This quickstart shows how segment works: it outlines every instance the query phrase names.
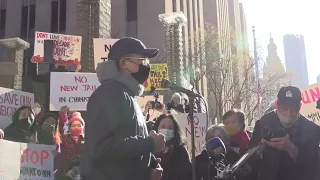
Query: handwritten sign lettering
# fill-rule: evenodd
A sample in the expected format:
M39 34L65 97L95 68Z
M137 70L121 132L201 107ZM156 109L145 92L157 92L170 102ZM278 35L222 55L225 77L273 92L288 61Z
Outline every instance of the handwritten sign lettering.
M52 46L52 55L54 60L56 64L67 66L74 65L78 65L80 64L81 56L81 49L82 37L80 36L74 36L70 35L58 34L43 32L36 32L34 48L34 55L30 61L40 63L44 62L43 57L44 59L44 40L51 40L53 41Z
M316 84L311 85L301 89L302 100L302 104L300 112L303 115L309 118L315 123L319 125L320 125L320 110L318 109L316 109L317 103L317 101L320 97L320 83L316 83Z
M12 116L16 110L17 109L22 106L32 106L34 103L34 95L31 93L21 91L17 90L0 87L0 129L3 129L7 126L12 123Z
M119 39L108 39L98 38L94 38L93 40L94 48L94 52L95 68L99 62L107 61L108 59L108 55L113 45Z
M150 91L152 86L156 88L156 90L167 90L162 88L161 87L161 83L162 79L169 79L168 74L168 68L167 64L151 64L151 68L148 80L144 83L144 90L146 91Z
M89 99L92 93L97 89L100 84L95 73L82 73L60 72L51 72L50 101L50 110L55 111L59 110L62 106L67 105L74 110L86 110L86 106Z
M45 180L54 180L53 165L54 155L53 151L56 150L54 146L43 145L31 144L20 143L3 140L0 140L0 145L2 149L0 152L0 179L9 179L26 180L24 179L32 180L36 180L40 179ZM6 155L10 153L10 156Z
M200 154L201 153L203 149L203 145L205 144L205 137L207 129L206 128L206 114L204 113L196 113L194 116L194 128L195 146L196 154ZM189 115L185 113L183 114L174 114L174 116L178 121L180 125L182 130L185 134L187 142L187 148L190 153L191 151L192 146L191 141L191 122L192 122L188 116ZM210 126L211 124L207 125Z

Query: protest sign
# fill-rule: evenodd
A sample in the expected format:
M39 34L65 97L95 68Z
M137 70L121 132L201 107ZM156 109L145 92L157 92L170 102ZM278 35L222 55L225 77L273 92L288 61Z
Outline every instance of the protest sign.
M82 37L78 36L59 34L43 32L39 32L37 31L35 36L34 49L34 54L31 61L34 62L41 63L45 61L43 58L44 58L44 54L45 50L44 45L44 40L52 40L52 49L52 56L56 64L67 66L70 65L78 65L80 64L81 56L81 49Z
M17 90L0 87L0 129L3 129L12 123L12 117L15 111L22 106L29 106L31 107L34 103L34 94Z
M73 110L83 111L86 110L86 106L89 99L91 95L100 84L97 77L96 73L84 73L62 72L51 72L50 89L50 111L59 111L61 107L67 105Z
M111 49L113 44L117 41L119 40L117 39L109 39L99 38L95 38L93 39L94 49L94 56L95 68L99 62L102 62L108 60L108 55Z
M137 97L137 102L141 108L142 112L143 111L145 110L145 106L148 101L155 101L155 97L153 96L146 96L142 97ZM162 114L163 113L153 109L150 109L149 112L150 116L149 120L153 120L154 119ZM158 99L158 102L163 103L163 97L161 94Z
M36 180L40 179L45 180L54 180L54 154L55 148L54 146L44 145L30 144L13 142L4 140L0 140L0 148L1 146L0 155L0 178L7 179L12 179L26 180L24 179L32 180Z
M148 80L144 83L144 90L146 91L150 91L152 86L156 88L156 90L168 90L166 89L161 88L161 83L162 79L169 79L168 74L168 68L167 64L163 63L165 64L151 64L151 69Z
M207 129L206 113L195 113L194 116L194 129L195 135L194 133L195 141L196 155L200 154L201 153L203 149L203 145L205 144L205 137ZM184 114L174 114L173 116L176 118L180 125L182 131L186 137L187 143L187 148L190 153L191 151L191 146L192 148L191 139L191 122L189 118L187 113L182 113ZM210 125L212 124L208 124L208 128Z
M320 97L320 83L316 83L316 84L311 85L304 88L300 89L302 94L302 104L300 112L303 115L309 118L315 123L318 125L320 125L320 110L318 109L316 109L317 101Z

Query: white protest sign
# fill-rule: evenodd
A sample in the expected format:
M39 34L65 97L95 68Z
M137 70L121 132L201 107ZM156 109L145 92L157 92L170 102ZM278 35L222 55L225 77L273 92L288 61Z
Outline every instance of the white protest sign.
M93 40L94 50L94 54L95 68L99 62L102 62L107 60L109 58L107 58L112 46L115 42L119 40L120 39L110 39L98 38L94 38Z
M40 179L45 180L54 180L54 156L55 146L43 145L31 144L21 143L21 147L20 149L22 154L21 156L20 177L19 179L22 180L28 179L29 180L36 180Z
M81 49L82 37L80 36L69 35L44 32L39 32L37 31L35 36L34 49L34 56L33 56L31 61L40 63L43 62L44 52L44 40L53 40L53 57L55 61L56 64L65 65L79 64L81 59Z
M195 141L196 155L201 153L203 149L203 145L205 144L205 138L207 129L206 125L207 123L206 118L206 114L204 113L195 113L194 116L194 123ZM176 118L180 125L182 131L186 137L187 143L187 148L190 153L191 151L191 146L192 148L191 139L191 122L188 117L188 114L186 113L182 113L184 114L174 114L172 115ZM211 124L208 124L208 126L209 128Z
M51 72L50 89L50 111L59 111L61 107L66 105L70 107L72 110L85 111L87 103L91 95L100 84L97 77L96 73L84 73L62 72Z
M5 129L8 125L12 123L12 117L15 111L22 106L29 106L31 107L34 103L34 94L17 90L0 87L0 129Z
M320 83L316 83L316 84L311 85L304 88L300 89L302 94L302 104L300 112L303 115L309 118L315 123L318 125L320 125L320 110L318 109L316 109L317 103L317 101L320 97Z
M54 180L54 156L55 146L44 145L30 144L13 142L4 140L0 140L0 146L2 150L0 150L0 179L12 179L26 180L24 179L32 180L36 180L40 179L45 180Z

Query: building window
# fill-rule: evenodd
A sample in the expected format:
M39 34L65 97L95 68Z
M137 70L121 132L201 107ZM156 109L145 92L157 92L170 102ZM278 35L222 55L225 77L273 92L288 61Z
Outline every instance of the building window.
M51 5L51 32L54 33L61 32L65 32L66 30L66 0L52 0Z
M36 0L22 0L21 26L21 37L28 40L29 38L33 38L35 34L35 22L36 4Z
M173 12L177 12L177 4L176 0L172 0L172 2Z
M7 0L0 0L0 39L5 37L5 32L6 16L6 12Z
M137 8L138 10L137 4L137 0L127 0L127 20L128 22L133 21L137 21Z
M181 10L184 14L184 0L180 0L180 12Z
M66 0L60 0L60 12L59 27L59 32L65 32L66 30L66 15L67 7Z

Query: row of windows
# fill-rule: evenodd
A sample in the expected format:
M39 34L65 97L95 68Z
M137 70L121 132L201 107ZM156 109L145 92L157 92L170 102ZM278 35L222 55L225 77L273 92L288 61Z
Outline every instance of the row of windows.
M35 32L35 27L36 5L36 0L22 0L21 13L21 26L20 33L22 38L25 39L30 40L34 38ZM66 28L66 0L52 0L51 5L51 32L55 33L60 32L65 32ZM5 29L7 12L6 7L7 9L7 0L0 0L0 39L5 37Z

